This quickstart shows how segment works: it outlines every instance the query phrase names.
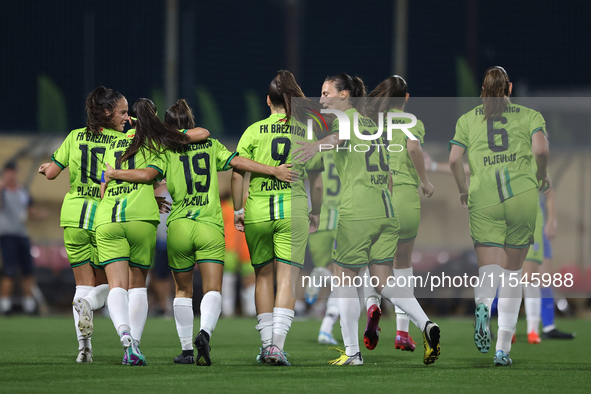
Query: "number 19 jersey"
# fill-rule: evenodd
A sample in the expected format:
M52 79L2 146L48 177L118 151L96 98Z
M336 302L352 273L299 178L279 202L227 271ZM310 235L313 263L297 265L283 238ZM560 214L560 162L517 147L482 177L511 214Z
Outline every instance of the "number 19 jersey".
M546 124L542 116L539 112L520 105L510 104L500 116L485 120L482 105L461 116L457 123L455 137L449 142L467 149L471 173L468 206L469 210L477 210L498 204L516 195L538 187L535 175L535 160L531 151L533 133L540 131L545 133Z
M110 143L123 134L111 129L102 129L101 134L97 135L87 132L86 128L72 130L62 144L54 153L51 159L55 164L63 170L68 166L70 178L70 189L64 198L60 218L60 226L65 227L73 227L90 230L94 230L96 222L96 213L100 198L100 183L104 157L106 150Z

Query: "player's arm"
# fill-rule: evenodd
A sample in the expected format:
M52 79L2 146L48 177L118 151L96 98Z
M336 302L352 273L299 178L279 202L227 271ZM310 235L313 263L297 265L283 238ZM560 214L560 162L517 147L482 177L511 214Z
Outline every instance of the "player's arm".
M290 170L293 164L283 164L277 167L262 164L252 160L237 155L230 161L230 165L234 168L246 172L250 172L273 176L279 180L285 182L296 182L298 179L299 172Z
M323 197L323 192L322 173L311 172L309 173L310 191L310 196L312 208L309 214L309 218L310 222L309 227L309 233L313 233L317 231L319 226L319 218L321 210L322 201Z
M429 181L426 172L424 159L422 149L419 140L411 140L410 137L407 141L406 145L409 156L416 170L420 180L421 186L423 193L426 197L430 197L433 195L434 189L433 185Z
M234 210L234 220L235 228L239 231L244 232L244 206L243 202L244 180L244 171L235 168L232 173L231 186L231 190L233 202Z
M552 187L551 180L547 173L547 167L549 156L549 147L544 133L540 130L535 132L532 136L532 152L536 161L537 167L536 178L541 184L539 190L548 194Z
M423 151L424 161L424 166L426 171L441 173L447 174L451 174L451 170L448 163L439 163L433 160L427 151ZM466 176L470 176L470 170L468 162L463 164Z
M195 143L204 141L210 136L210 132L206 129L201 127L197 127L195 128L186 130L186 134L192 143Z
M556 203L555 194L552 188L546 196L546 204L545 204L547 216L547 220L545 225L544 232L549 241L556 237L557 233L557 226Z
M53 180L59 176L62 170L58 165L53 162L48 162L50 163L45 163L40 166L38 170L40 174L45 176L48 180Z
M463 157L465 150L464 148L456 144L452 144L451 147L449 159L449 166L452 174L457 184L460 195L460 201L463 207L467 209L468 195L468 191L469 189L463 163Z
M306 162L312 159L318 152L323 151L335 150L337 146L341 146L346 140L339 139L339 132L334 132L329 135L321 140L313 142L296 141L296 143L302 146L294 150L291 154L295 155L292 159L296 162Z
M151 184L156 177L161 173L154 168L150 167L142 169L119 170L112 167L107 163L105 163L107 168L105 172L105 182L108 183L112 180L119 180L132 183Z

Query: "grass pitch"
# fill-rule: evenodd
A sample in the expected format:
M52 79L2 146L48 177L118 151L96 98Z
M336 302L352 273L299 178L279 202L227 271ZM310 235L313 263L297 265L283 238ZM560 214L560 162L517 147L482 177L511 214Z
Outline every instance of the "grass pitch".
M524 320L518 323L518 339L511 352L514 364L510 367L493 367L494 351L484 354L479 353L472 340L473 328L472 319L435 319L441 327L441 356L435 364L426 367L422 362L422 337L418 329L411 327L411 334L418 344L414 353L394 350L395 320L382 319L380 343L375 350L369 351L362 346L364 366L328 366L327 361L338 357L338 353L316 342L320 322L316 321L294 321L285 346L293 367L274 367L256 364L255 357L258 352L259 340L254 319L221 319L211 340L213 366L200 368L194 365L174 365L173 358L181 352L173 320L148 319L142 342L142 350L148 362L148 367L132 367L120 365L123 353L110 319L96 317L93 341L94 364L76 364L77 348L72 317L35 318L13 317L0 319L0 393L22 392L97 393L101 392L142 393L245 393L250 392L299 393L379 393L384 392L429 393L557 393L588 393L591 382L591 323L583 320L559 320L560 329L577 331L577 338L571 341L543 340L541 345L527 345ZM359 327L362 336L365 321L363 317ZM339 326L334 331L340 341Z

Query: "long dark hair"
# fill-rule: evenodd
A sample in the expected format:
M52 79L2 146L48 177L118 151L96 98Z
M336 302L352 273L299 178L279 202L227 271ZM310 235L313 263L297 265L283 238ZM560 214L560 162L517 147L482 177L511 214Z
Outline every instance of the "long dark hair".
M185 129L191 129L195 128L194 116L192 111L185 99L180 99L165 112L165 124L180 130Z
M285 109L286 117L285 126L289 125L292 115L291 99L295 97L304 98L305 96L299 85L298 85L294 76L290 71L284 70L279 70L276 76L271 82L268 91L269 98L272 104L277 108L281 107Z
M120 159L120 163L126 161L136 153L143 147L153 154L161 154L165 148L176 151L182 150L186 144L190 142L188 136L180 132L175 128L165 124L160 121L156 114L156 108L153 102L146 98L140 98L133 104L133 110L137 118L135 125L135 135L131 144Z
M350 97L361 98L367 96L365 84L361 78L357 76L353 77L345 73L340 73L333 76L326 77L325 82L333 82L336 90L339 92L344 91L349 91ZM363 115L365 115L365 100L361 100L356 103L356 109Z
M509 78L505 69L499 66L493 66L486 70L483 83L481 96L483 100L484 119L487 120L493 117L500 116L505 110L510 103L509 94Z
M102 127L112 128L112 119L114 114L114 110L121 99L125 99L125 97L117 91L100 86L88 95L86 101L87 124L86 131L99 136ZM109 111L111 115L106 115L105 110Z
M403 108L408 90L407 82L401 76L393 75L381 82L367 97L376 98L370 102L366 112L377 122L377 114L380 112L385 112L393 108Z

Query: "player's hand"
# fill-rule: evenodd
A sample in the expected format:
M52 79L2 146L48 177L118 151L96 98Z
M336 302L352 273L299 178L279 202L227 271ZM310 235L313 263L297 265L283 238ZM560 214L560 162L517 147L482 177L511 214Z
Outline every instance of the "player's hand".
M296 143L303 146L296 149L292 152L293 162L299 162L304 163L312 159L318 152L318 143L310 143L302 141L297 141Z
M555 222L553 223L547 222L544 228L544 233L546 237L548 240L552 240L556 237L558 232L557 229L557 223Z
M310 221L309 228L309 234L311 234L317 231L319 227L319 214L314 214L310 213L309 216L309 223Z
M468 199L469 193L460 193L460 201L463 208L467 209L468 207Z
M552 188L552 183L550 178L548 174L541 174L537 173L536 176L537 180L540 185L539 191L545 192L544 193L544 194L548 194Z
M45 176L46 174L46 172L51 163L44 163L39 167L38 172L39 173Z
M107 184L114 179L113 177L115 169L112 167L107 163L105 163L106 167L104 174L105 183Z
M244 213L240 213L242 214L234 215L234 222L236 230L241 231L239 232L244 232Z
M165 197L160 196L156 196L156 201L157 201L160 214L166 214L170 212L171 210L171 202L167 201Z
M421 186L424 196L426 196L428 198L432 196L434 192L434 187L428 180L426 184L423 184L421 181Z
M292 183L296 182L299 178L299 171L294 171L290 169L294 164L283 164L275 168L273 175L280 181Z

